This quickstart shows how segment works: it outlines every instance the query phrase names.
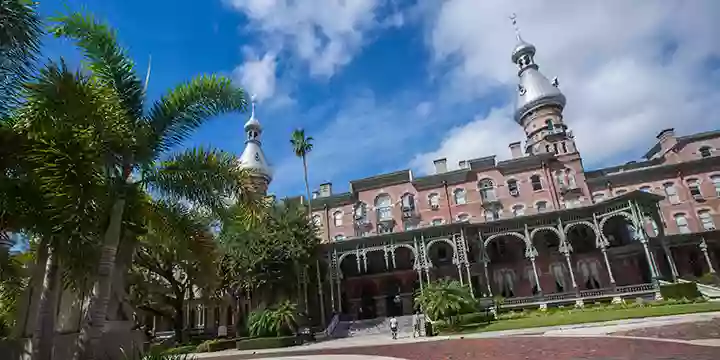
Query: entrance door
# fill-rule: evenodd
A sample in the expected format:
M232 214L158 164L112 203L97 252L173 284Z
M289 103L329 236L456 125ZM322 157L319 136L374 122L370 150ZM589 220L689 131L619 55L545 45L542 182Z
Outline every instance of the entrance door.
M387 316L403 316L403 311L402 300L398 293L398 295L390 295L386 296L386 306Z

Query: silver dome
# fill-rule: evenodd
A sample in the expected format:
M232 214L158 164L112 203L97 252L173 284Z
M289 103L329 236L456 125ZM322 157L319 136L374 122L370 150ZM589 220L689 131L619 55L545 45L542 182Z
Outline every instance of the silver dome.
M512 57L511 58L513 63L517 63L522 55L528 55L532 56L535 54L536 50L535 46L524 41L518 36L518 42L515 48L512 53Z
M517 91L515 116L515 120L520 124L523 117L529 112L541 106L550 105L556 105L563 109L566 103L566 99L562 92L537 70L537 66L524 68L519 75L519 82Z
M260 123L255 116L255 103L253 100L251 116L249 120L245 123L244 128L247 138L245 142L246 144L245 148L242 153L239 160L239 167L243 169L248 169L254 174L263 178L270 182L272 178L272 170L267 161L261 146L260 136L262 133L262 128Z

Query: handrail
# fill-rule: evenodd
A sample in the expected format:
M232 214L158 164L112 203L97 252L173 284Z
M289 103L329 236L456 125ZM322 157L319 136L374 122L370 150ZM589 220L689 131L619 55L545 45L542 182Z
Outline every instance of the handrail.
M339 322L339 314L334 314L332 319L328 326L325 330L325 335L330 338L333 334Z

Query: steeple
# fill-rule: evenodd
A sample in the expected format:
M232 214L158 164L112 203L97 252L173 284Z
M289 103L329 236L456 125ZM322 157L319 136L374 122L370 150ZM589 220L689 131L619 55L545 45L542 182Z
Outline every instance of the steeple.
M531 112L542 106L553 105L563 109L566 101L565 97L558 88L559 83L555 77L551 83L544 75L538 71L539 67L535 62L534 57L536 50L535 46L522 40L515 13L510 18L515 29L517 43L512 53L511 59L518 67L518 71L519 81L517 91L517 100L515 112L515 120L522 125L523 118Z
M539 67L535 62L536 47L522 39L515 14L510 17L514 28L516 36L516 45L512 53L511 60L518 68L518 82L514 118L517 123L523 127L527 137L525 152L529 154L545 153L566 154L573 154L577 152L575 146L573 136L564 123L562 113L566 103L566 98L558 88L559 83L556 77L551 82L539 71Z
M260 137L262 133L262 128L255 114L256 104L255 97L253 94L252 99L251 116L244 126L244 130L246 135L245 148L240 158L240 168L246 169L250 170L254 177L256 187L263 193L267 191L267 187L272 179L272 171L266 160L265 156L262 150L261 145Z

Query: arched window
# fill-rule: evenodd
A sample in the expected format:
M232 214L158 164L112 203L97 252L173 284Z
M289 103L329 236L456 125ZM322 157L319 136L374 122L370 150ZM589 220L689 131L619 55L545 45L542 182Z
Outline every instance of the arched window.
M712 148L708 146L704 146L699 149L700 156L703 158L706 158L712 156Z
M498 220L499 218L499 212L495 209L486 209L484 213L486 221L491 221Z
M439 195L436 193L432 193L428 195L428 203L432 209L436 209L439 208Z
M517 180L513 179L511 179L507 181L507 184L508 190L511 196L519 196L519 188Z
M679 214L674 215L674 217L678 230L678 232L682 234L686 234L691 232L689 227L688 224L686 216L682 213L677 213Z
M564 172L561 170L559 170L555 172L555 176L558 184L560 187L564 187L566 185L566 181Z
M375 206L377 213L378 221L384 221L392 219L392 201L389 195L383 194L376 197L375 202Z
M531 184L534 191L542 190L543 187L542 186L541 180L539 175L534 175L530 177Z
M337 227L342 226L343 222L343 215L342 211L337 211L333 213L333 215L334 225Z
M454 190L454 198L455 204L461 205L462 204L466 204L466 193L465 189L460 188Z
M524 205L514 205L512 209L514 217L515 216L523 216L524 214L525 209Z
M663 185L665 195L667 199L671 204L675 204L679 202L679 197L677 193L677 190L673 182L669 182L664 184Z
M605 194L601 192L602 193L597 193L593 194L593 201L596 203L598 203L604 200L605 198Z
M345 240L345 236L341 234L334 236L334 241L340 241Z
M574 172L572 170L568 169L566 169L566 175L568 183L568 186L573 189L577 187L575 176Z
M552 121L552 119L546 119L545 122L546 126L548 130L552 130L554 129L554 125Z
M471 217L467 214L463 214L465 213L461 214L460 214L457 216L458 222L469 222L470 218Z
M488 201L492 201L496 200L494 184L491 179L484 179L479 182L479 186L478 186L480 194L483 200Z
M720 175L715 175L711 177L711 180L714 185L716 194L716 196L720 197Z
M314 214L312 217L313 223L318 227L322 227L322 225L321 216L318 214Z
M698 179L688 179L686 182L691 195L694 199L702 199L702 194L700 188L700 183Z
M441 219L433 219L431 223L432 226L438 226L443 224L443 220Z
M403 211L410 211L414 210L415 206L414 195L408 193L408 194L403 195L402 200L402 207Z
M703 229L707 231L715 230L715 226L713 218L711 212L708 210L701 210L699 211L698 212L698 216L702 225Z
M536 211L539 213L545 212L547 209L547 202L545 201L540 201L535 204Z

